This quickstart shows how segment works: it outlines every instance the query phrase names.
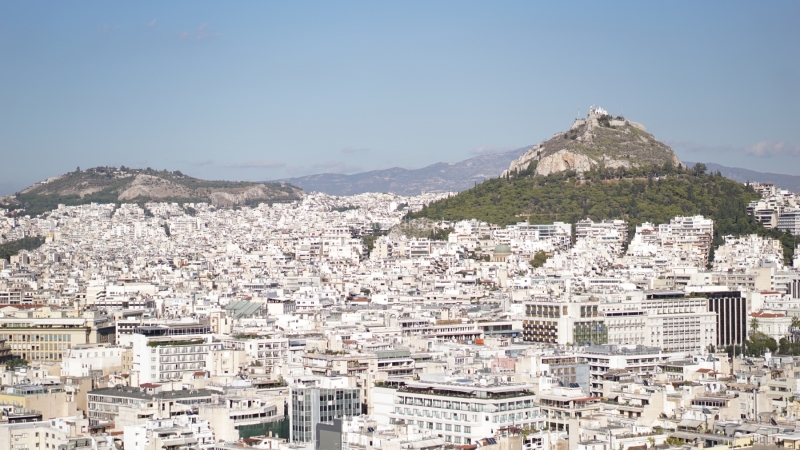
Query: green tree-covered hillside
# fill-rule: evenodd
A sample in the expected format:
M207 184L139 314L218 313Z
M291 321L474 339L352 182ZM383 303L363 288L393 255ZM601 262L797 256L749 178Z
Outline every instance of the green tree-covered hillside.
M39 247L45 242L45 238L36 236L37 237L28 237L17 240L0 243L0 259L4 259L9 260L11 256L17 255L22 250L34 250Z
M700 214L715 220L715 247L722 243L722 236L755 233L780 239L784 246L784 255L788 260L793 253L795 238L789 234L776 230L767 230L746 214L746 205L759 196L749 187L725 178L718 174L706 174L702 165L690 170L670 166L630 169L606 169L601 167L579 175L574 172L562 172L543 177L532 175L535 162L525 172L505 178L492 179L457 195L437 202L410 216L441 220L476 219L503 226L525 220L530 213L530 223L550 223L557 221L572 223L587 217L593 220L614 219L626 219L631 229L644 222L665 223L675 216Z

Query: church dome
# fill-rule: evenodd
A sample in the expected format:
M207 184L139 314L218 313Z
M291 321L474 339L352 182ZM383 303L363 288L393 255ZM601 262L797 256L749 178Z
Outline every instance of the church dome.
M507 255L512 253L510 248L508 245L504 244L500 244L495 247L494 252L495 255L500 254L505 254Z

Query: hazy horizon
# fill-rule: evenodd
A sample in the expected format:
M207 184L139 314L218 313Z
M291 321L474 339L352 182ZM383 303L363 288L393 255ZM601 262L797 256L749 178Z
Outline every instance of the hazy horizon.
M106 165L176 170L204 179L255 180L278 179L323 172L350 173L393 167L417 168L535 144L566 128L593 103L644 125L655 137L671 146L681 159L800 176L800 138L794 108L800 101L800 61L797 57L799 3L786 1L761 4L738 2L721 4L671 3L556 4L456 2L386 4L365 2L323 3L192 3L190 8L174 3L0 3L1 140L0 195L10 194L38 181L82 167Z

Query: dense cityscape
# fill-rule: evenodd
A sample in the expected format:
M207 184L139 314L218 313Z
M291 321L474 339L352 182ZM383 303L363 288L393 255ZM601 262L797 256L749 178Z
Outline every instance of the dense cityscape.
M1 352L4 362L0 441L35 448L159 449L164 448L316 448L330 438L349 448L444 448L452 445L534 449L627 449L701 442L708 446L788 443L800 438L794 428L800 406L793 396L799 385L797 337L800 333L800 259L786 262L779 241L755 235L729 237L711 254L714 221L699 215L674 217L669 223L630 226L622 220L537 224L521 221L503 228L475 220L432 222L406 216L453 193L417 195L365 194L343 197L311 192L300 201L229 209L194 203L94 204L60 207L35 218L6 210L0 228L4 242L36 237L44 244L0 261ZM762 199L751 203L748 212L768 227L783 227L797 214L798 196L770 185L753 184ZM796 218L788 230L798 232Z
M800 128L796 124L800 92L800 2L795 0L703 2L362 1L306 2L251 1L0 2L0 450L800 450Z

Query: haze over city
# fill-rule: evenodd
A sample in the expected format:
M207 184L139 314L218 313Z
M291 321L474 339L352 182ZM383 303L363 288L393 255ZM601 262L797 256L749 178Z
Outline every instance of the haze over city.
M640 2L539 4L523 2L425 2L239 3L234 6L210 2L186 4L81 2L77 3L6 2L0 5L0 150L0 194L10 194L36 182L81 167L107 165L176 170L206 179L267 180L324 172L349 173L391 167L419 168L437 162L456 162L479 154L513 149L543 141L595 104L644 124L683 159L781 173L800 174L794 161L800 152L796 110L800 100L797 20L800 8L796 2L701 4L695 2L645 3Z

